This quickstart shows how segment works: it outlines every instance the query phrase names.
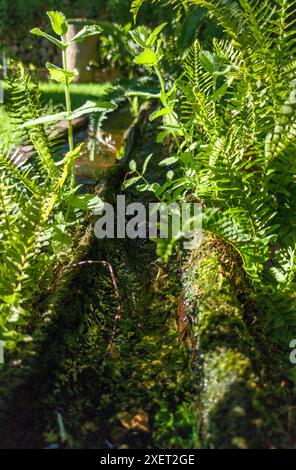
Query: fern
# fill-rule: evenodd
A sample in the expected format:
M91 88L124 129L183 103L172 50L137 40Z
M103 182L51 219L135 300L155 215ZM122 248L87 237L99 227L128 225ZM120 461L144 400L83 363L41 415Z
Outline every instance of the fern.
M108 114L114 110L111 109L106 109L103 111L98 113L94 113L90 116L89 131L90 136L87 144L90 160L94 160L96 152L101 149L101 145L97 137L98 133L102 130L103 124L108 117ZM125 101L124 90L123 86L116 84L118 85L111 86L107 89L102 98L102 101L107 101L115 105L117 105Z
M6 85L6 106L11 120L17 130L16 135L16 139L24 145L31 145L35 151L34 159L34 163L38 169L38 173L46 183L50 179L55 179L58 173L55 163L53 158L57 152L61 143L58 137L54 138L48 138L52 131L52 126L45 127L41 125L32 127L27 130L20 130L21 126L24 122L36 119L42 115L48 113L48 109L43 107L41 103L40 92L37 79L27 74L22 63L15 63L11 74L7 80Z
M35 182L36 177L33 175L32 166L28 165L21 167L23 168L18 168L15 163L15 159L17 155L17 152L13 154L5 156L0 153L0 171L2 175L6 174L10 176L13 181L22 183L23 187L35 197L38 199L40 195L40 189Z
M175 8L182 8L186 10L184 11L187 11L187 7L189 2L189 0L175 0L171 1L167 0L152 0L153 3L158 3L165 6L173 4ZM136 22L139 11L142 6L145 2L147 0L133 0L132 3L130 12L133 14L134 20Z
M138 13L141 7L145 1L146 0L133 0L131 8L131 12L133 15L135 22L138 15Z
M3 149L0 153L0 224L1 230L0 249L1 253L0 266L0 338L5 341L11 347L24 338L23 333L23 327L30 312L31 299L39 288L37 280L45 268L44 261L50 266L49 257L42 254L46 244L46 233L52 222L52 214L62 202L69 179L71 162L74 157L71 153L67 154L63 161L57 163L53 157L53 148L56 148L57 140L49 137L51 129L37 124L28 131L22 131L19 136L25 144L30 143L34 149L33 156L25 162L19 159L20 150L11 150L5 154ZM10 79L8 83L9 97L8 108L14 122L19 125L28 120L37 117L41 109L38 83L26 74L22 65L18 65L15 71L14 80Z
M206 50L196 41L181 61L183 71L161 102L169 102L177 87L181 104L174 102L175 123L179 126L178 156L183 176L166 183L165 190L157 192L170 200L172 191L182 199L189 193L193 199L203 202L205 210L204 228L218 235L237 249L247 272L261 292L273 292L277 300L285 282L285 294L291 297L295 275L296 223L295 211L296 207L295 165L296 138L295 29L296 3L283 0L259 2L255 0L224 1L220 0L189 0L193 4L207 8L210 14L225 31L227 39L213 42L211 50ZM166 132L176 134L172 127L162 125Z

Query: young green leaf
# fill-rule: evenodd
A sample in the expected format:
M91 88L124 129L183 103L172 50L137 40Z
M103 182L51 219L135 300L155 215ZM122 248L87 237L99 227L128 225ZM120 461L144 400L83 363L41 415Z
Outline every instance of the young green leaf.
M64 120L68 118L68 113L66 112L60 112L62 113L58 113L50 115L42 116L42 117L27 121L27 122L21 125L20 124L20 129L23 129L33 127L44 124L50 124L58 122Z
M87 38L91 36L97 35L101 33L103 31L101 27L97 25L87 25L71 39L70 43L81 43Z
M148 33L148 29L145 27L141 26L136 29L129 32L129 33L133 39L138 45L144 49L146 48L146 44Z
M161 187L159 183L153 183L147 187L147 190L156 194L158 194L159 191Z
M72 119L75 119L84 115L96 113L108 110L115 110L117 107L117 105L110 102L99 102L87 101L84 105L77 109L72 113Z
M170 157L164 160L159 163L160 166L169 166L177 162L178 160L178 158L174 157Z
M104 204L102 200L97 196L95 196L92 194L76 194L71 197L70 202L71 207L79 209L84 211L97 209L98 207L102 207Z
M55 33L60 36L64 36L67 33L68 29L68 23L65 16L62 12L50 11L48 11L47 14L49 17L51 22L52 28Z
M60 68L50 63L47 63L46 66L50 74L50 78L55 81L62 84L70 84L78 75L78 71L76 70L72 71L68 71Z
M159 133L156 140L157 143L163 143L165 138L169 135L170 132L166 131L163 131Z
M148 47L151 47L155 42L157 38L161 32L167 24L168 23L164 23L162 24L154 30L148 39L146 43L147 48Z
M39 28L35 28L30 31L32 35L34 35L46 38L47 39L61 49L65 49L66 46L60 41L52 36L45 33Z
M209 51L204 50L206 51L200 51L200 60L203 66L209 73L213 74L219 70L221 64L218 55L211 52Z
M156 119L165 115L172 114L173 110L170 108L163 108L163 109L156 111L152 113L149 119L152 121L156 120Z
M153 66L157 65L158 61L158 58L156 54L153 50L149 49L145 49L134 61L136 64L140 65Z
M130 160L129 167L131 171L136 171L137 167L137 165L135 161L133 159L131 162Z
M69 116L67 112L63 112L45 116L29 121L21 125L20 128L21 129L33 127L37 125L54 123L62 120L69 119L75 119L84 115L105 111L108 109L113 110L117 108L116 104L105 102L94 102L88 101L81 107L76 110Z
M138 177L134 177L130 179L125 181L122 185L122 190L124 190L136 183L142 178L139 175Z
M150 161L153 156L153 154L150 154L145 160L142 171L143 176L146 172L147 168Z

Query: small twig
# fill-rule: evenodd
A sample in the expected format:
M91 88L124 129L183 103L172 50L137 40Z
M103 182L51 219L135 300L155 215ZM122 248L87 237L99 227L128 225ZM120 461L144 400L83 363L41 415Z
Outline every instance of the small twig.
M66 268L67 269L78 267L81 267L95 265L101 265L108 269L111 278L117 304L116 314L111 338L110 339L108 345L108 349L109 353L112 349L117 333L117 323L122 319L121 304L120 293L116 279L112 265L108 262L104 261L93 261L89 260L73 264Z

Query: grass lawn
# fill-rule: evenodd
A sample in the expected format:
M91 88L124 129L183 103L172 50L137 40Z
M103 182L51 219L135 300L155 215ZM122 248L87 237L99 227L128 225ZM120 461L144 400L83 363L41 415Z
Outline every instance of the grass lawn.
M9 118L8 118L3 106L1 104L0 107L0 134L5 131L9 129L11 126L10 121L9 123Z
M98 100L104 93L110 85L110 81L102 84L93 83L87 84L71 84L71 90L72 108L75 109L81 106L88 100ZM65 98L63 85L51 82L50 83L44 82L40 82L40 89L42 94L42 98L46 101L51 101L55 104L60 104L64 105L65 101Z
M14 130L9 118L5 110L3 105L0 105L0 147L8 145L13 143L14 139L13 136Z
M102 84L93 83L87 84L72 84L71 86L72 106L73 110L83 105L88 100L99 100L100 98L105 92L110 85L110 81ZM65 101L63 85L54 83L42 82L40 84L40 88L42 95L42 99L45 103L50 101L56 105L61 105L65 106ZM13 127L3 105L0 105L0 147L4 144L9 144L14 142Z

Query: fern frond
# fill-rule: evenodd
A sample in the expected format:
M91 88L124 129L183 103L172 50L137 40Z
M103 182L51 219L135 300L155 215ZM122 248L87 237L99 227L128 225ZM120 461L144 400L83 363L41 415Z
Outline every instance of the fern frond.
M12 191L13 187L9 185L5 179L5 175L1 174L0 179L0 224L1 236L0 243L3 244L3 238L5 237L5 233L9 233L15 221L15 217L12 215L15 211L15 205L12 201Z
M240 42L240 36L242 29L242 18L240 14L240 10L238 5L236 2L232 1L227 4L221 0L190 0L190 3L196 4L207 9L212 17L214 17L223 28L226 33L239 44Z
M30 307L30 302L38 285L37 280L44 270L44 263L40 261L47 255L42 252L45 246L48 228L52 222L53 211L62 203L62 195L70 175L73 161L80 148L73 153L69 153L57 166L52 154L52 150L58 141L49 137L51 129L38 125L21 135L23 139L23 143L30 142L35 150L35 154L24 162L20 157L23 153L18 149L14 150L7 155L0 153L0 228L2 232L0 243L1 256L0 261L0 336L1 340L18 341L22 339L18 325L22 325ZM31 118L38 117L41 111L40 96L37 82L26 76L24 69L20 67L17 72L15 83L9 81L8 86L10 93L10 111L15 123L21 124ZM21 105L24 109L17 109Z
M18 63L14 67L12 74L6 81L6 104L7 110L13 124L19 129L26 121L37 119L42 113L46 112L42 106L38 81L27 75L23 65ZM53 158L54 154L53 149L57 149L58 145L58 138L50 138L49 136L52 131L50 127L46 128L42 125L32 127L28 130L23 130L17 134L18 141L25 145L32 145L35 151L35 155L34 160L38 168L38 174L42 175L43 179L47 184L55 180L58 174L58 169Z
M281 153L296 140L296 90L292 90L287 100L280 110L279 117L275 125L273 133L267 135L266 140L265 154L268 162L271 158L275 158Z
M295 31L296 13L296 1L282 0L275 0L276 8L276 17L274 21L274 25L273 29L274 33L274 44L277 51L278 63L280 64L282 60L283 56L291 56L291 52L293 49L296 39Z
M7 323L12 323L18 325L26 314L26 303L32 295L32 286L38 274L34 260L38 259L38 256L41 252L44 241L44 233L46 225L55 207L70 172L71 163L75 155L68 153L65 158L61 175L50 193L45 195L37 201L32 198L25 203L17 215L17 223L11 224L6 209L6 223L7 235L2 247L3 254L1 258L0 267L0 310L2 317L0 328L0 337L4 338L8 331ZM7 186L3 193L3 187L0 183L0 201L2 204L1 213L6 206L4 199L7 198ZM8 211L11 212L11 195L8 196ZM80 150L80 147L75 152L76 155ZM43 265L40 269L44 269Z
M32 173L32 167L28 166L23 166L18 169L13 160L13 156L4 156L0 151L0 172L3 174L8 174L16 182L22 184L24 188L25 188L37 198L41 197L40 196L40 189L35 182L35 178Z
M131 8L131 10L130 10L133 15L134 19L134 21L136 21L138 14L139 11L141 7L145 1L146 0L133 0Z
M90 137L87 144L90 160L94 160L96 152L100 147L100 143L97 138L97 136L103 127L103 123L107 120L108 116L113 110L111 109L107 109L98 113L94 113L90 116L89 131ZM126 98L125 99L124 87L118 84L119 85L110 86L103 95L101 99L104 101L109 102L115 105L118 105L124 102Z

